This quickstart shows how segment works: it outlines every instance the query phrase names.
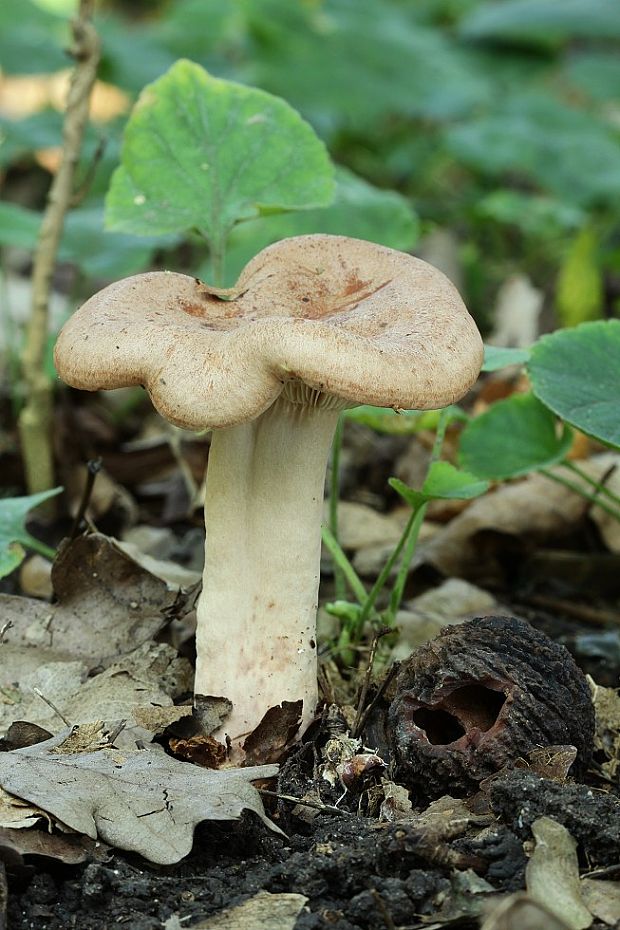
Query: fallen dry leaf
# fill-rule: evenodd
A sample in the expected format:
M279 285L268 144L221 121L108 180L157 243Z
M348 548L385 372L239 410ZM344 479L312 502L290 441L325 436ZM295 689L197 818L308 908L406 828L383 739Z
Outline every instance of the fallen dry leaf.
M180 613L183 599L169 590L164 582L143 569L117 547L113 540L99 534L90 534L62 545L52 570L52 582L59 602L52 605L28 598L0 595L0 610L4 620L12 621L0 648L12 647L14 662L21 646L24 663L28 658L26 647L42 647L47 650L44 661L56 659L78 659L86 663L89 670L111 664L143 643L150 642L175 612ZM4 653L2 664L5 678L8 664Z
M534 474L521 481L502 485L494 492L477 499L463 512L421 545L414 559L414 565L430 563L447 576L456 575L479 578L482 567L485 571L485 580L489 572L489 566L481 566L480 551L477 538L484 531L493 531L518 537L527 534L542 536L568 529L575 524L584 511L586 503L579 496L542 475Z
M384 798L380 806L379 819L384 822L396 822L400 820L410 820L413 816L413 809L408 790L402 786L383 778L382 783Z
M88 837L70 834L54 834L38 830L21 830L0 828L0 860L4 858L8 864L23 864L23 857L35 855L58 860L67 865L77 865L92 859L96 847L105 848Z
M535 847L526 868L526 886L531 899L542 904L571 930L583 930L591 925L593 917L583 901L579 877L579 869L575 841L569 832L563 825L548 817L542 817L533 822L531 829L535 840Z
M191 708L173 708L173 700L191 691L193 674L189 661L177 657L176 651L166 644L145 643L96 676L87 678L88 667L80 662L57 662L44 664L33 672L18 675L19 681L10 692L10 701L0 690L0 732L19 718L55 732L69 723L84 724L100 719L125 721L125 727L120 737L121 744L134 748L136 740L150 741L155 733L170 723L191 712ZM156 719L153 727L147 726L149 711L163 713L163 727ZM11 669L11 677L17 670Z
M269 709L265 714L256 728L246 739L243 745L247 764L259 764L278 761L287 747L298 731L300 725L303 702L299 700L294 702L283 701L281 705Z
M481 930L569 930L569 927L542 904L534 900L525 893L519 892L505 898L491 911L481 926Z
M265 891L260 891L250 899L237 906L225 909L218 914L192 926L193 930L293 930L298 918L308 899L304 895L292 893L273 894Z
M475 578L480 577L481 559L477 536L487 530L518 537L527 535L539 538L570 529L584 515L589 503L577 493L540 474L534 473L522 480L502 485L494 492L477 499L449 524L421 544L414 560L415 565L430 563L447 576L462 575ZM578 463L590 477L600 480L616 465L616 470L605 483L620 494L620 456L606 453ZM607 545L613 551L620 551L620 524L595 505L587 511L598 525ZM591 488L584 480L559 467L550 470L591 492Z
M601 768L607 777L614 781L620 769L620 695L617 690L599 686L588 675L588 680L595 709L595 732L594 745L596 750L603 753L607 761L603 762Z
M595 456L588 460L579 461L575 463L591 477L599 481L604 479L605 487L616 495L620 497L620 454L610 452ZM597 525L605 543L612 552L620 553L620 522L611 515L595 505L590 512L592 518ZM600 499L605 500L604 494Z
M16 830L31 827L43 819L50 821L45 812L23 800L12 795L0 788L0 828L11 828Z
M110 748L76 754L58 753L69 734L74 735L81 728L73 728L44 743L0 755L0 784L6 791L40 807L72 830L116 847L138 853L157 864L173 864L191 852L194 827L202 821L235 820L246 810L254 811L272 831L281 832L265 815L260 796L251 781L277 775L277 765L214 771L174 760L160 750L115 750Z
M620 881L601 881L588 878L583 878L580 886L582 895L586 905L594 917L612 927L617 927L620 914Z

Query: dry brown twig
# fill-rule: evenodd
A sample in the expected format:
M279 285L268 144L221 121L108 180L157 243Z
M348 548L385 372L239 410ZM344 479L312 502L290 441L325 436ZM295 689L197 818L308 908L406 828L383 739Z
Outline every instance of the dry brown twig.
M26 395L26 402L19 416L19 431L27 485L30 493L49 489L55 484L52 446L53 382L44 371L44 357L48 328L48 310L52 276L64 225L65 216L72 202L75 170L79 159L85 127L88 119L90 98L95 81L100 55L100 42L92 22L96 0L80 0L78 15L72 22L73 46L70 52L76 63L71 79L64 120L61 161L50 188L41 226L34 259L32 281L32 303L22 361L22 369Z

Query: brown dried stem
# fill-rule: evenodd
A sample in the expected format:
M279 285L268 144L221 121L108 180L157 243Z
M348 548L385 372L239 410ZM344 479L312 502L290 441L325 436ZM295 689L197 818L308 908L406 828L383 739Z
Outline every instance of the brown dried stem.
M44 357L48 328L48 312L52 278L66 213L72 201L75 170L78 162L100 55L100 43L92 22L95 0L80 0L78 15L71 23L74 43L71 53L76 62L69 89L63 129L63 144L60 164L49 191L47 204L42 221L33 265L31 314L27 329L22 364L26 401L19 418L19 429L27 485L30 494L53 487L54 479L52 443L53 383L44 370Z

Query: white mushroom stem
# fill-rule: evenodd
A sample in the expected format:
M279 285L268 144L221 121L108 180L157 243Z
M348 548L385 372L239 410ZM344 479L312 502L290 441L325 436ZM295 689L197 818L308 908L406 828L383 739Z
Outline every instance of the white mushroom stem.
M297 391L289 384L285 393L255 421L213 432L207 475L205 515L207 537L203 589L197 608L197 641L196 694L224 696L232 701L233 709L217 736L229 735L238 756L244 737L256 727L268 709L285 701L303 701L301 732L310 724L317 704L316 617L320 571L321 526L326 465L341 403L296 384Z

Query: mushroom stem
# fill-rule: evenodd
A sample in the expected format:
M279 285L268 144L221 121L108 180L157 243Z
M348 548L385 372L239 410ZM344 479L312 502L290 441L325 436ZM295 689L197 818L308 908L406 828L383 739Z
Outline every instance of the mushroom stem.
M266 412L252 422L214 431L210 450L205 501L206 547L203 589L198 603L196 693L230 698L234 708L217 735L229 735L237 756L245 736L255 728L268 710L284 701L303 701L301 733L312 720L318 699L317 683L316 616L320 570L321 528L326 467L340 408L328 403L334 399L312 392L316 406L288 400L284 392ZM295 401L303 398L288 390L288 397Z

